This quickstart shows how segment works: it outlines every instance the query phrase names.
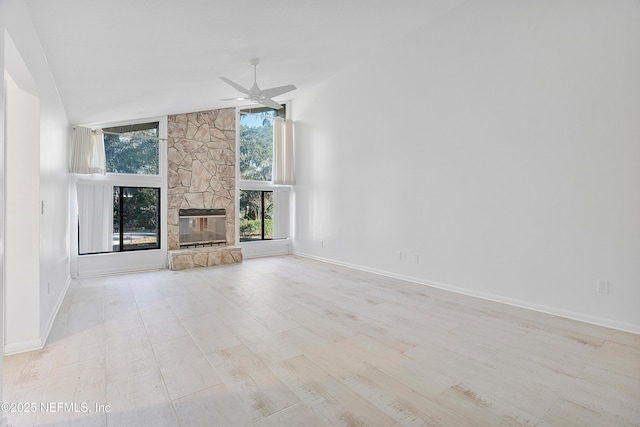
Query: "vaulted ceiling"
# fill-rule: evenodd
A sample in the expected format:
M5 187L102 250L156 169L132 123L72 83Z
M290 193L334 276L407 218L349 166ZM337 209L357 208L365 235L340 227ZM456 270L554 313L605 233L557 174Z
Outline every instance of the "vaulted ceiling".
M299 89L275 99L281 101L293 99L353 63L374 56L377 50L410 36L416 30L432 23L464 0L213 0L26 0L51 70L70 121L74 124L95 124L242 105L243 101L220 101L239 94L218 78L223 75L249 88L253 80L253 71L249 61L259 57L258 82L263 89L293 83Z

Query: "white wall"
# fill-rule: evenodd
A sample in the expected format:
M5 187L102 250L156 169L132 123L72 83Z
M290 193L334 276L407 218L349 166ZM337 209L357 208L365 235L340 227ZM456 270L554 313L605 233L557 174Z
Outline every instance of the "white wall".
M437 22L294 100L292 111L296 125L296 166L294 252L367 269L613 327L640 332L640 77L640 3L632 0L492 1L469 1ZM597 280L608 280L612 291L606 296L596 291Z
M5 176L4 157L5 143L4 139L5 135L4 123L5 111L5 91L3 86L0 92L0 346L2 346L2 350L0 354L4 354L4 290L4 271L5 257L4 248L5 242L4 233L5 217L4 213L5 205ZM3 51L0 55L0 68L4 74L5 62L4 57L5 33L0 25L0 47ZM0 357L0 401L4 402L3 395L3 362L2 357ZM0 407L0 426L7 423L4 409Z
M29 206L28 216L37 218L38 237L31 237L29 254L38 265L39 271L34 293L39 297L38 301L5 302L17 310L23 309L32 320L37 319L38 324L36 337L31 332L27 335L6 325L5 334L5 353L29 350L43 345L70 280L69 269L69 219L68 148L68 123L65 112L29 14L24 0L3 0L0 4L0 30L4 35L4 43L0 44L0 56L4 58L3 66L14 78L20 89L36 95L39 100L39 123L31 124L39 134L39 145L36 156L32 159L4 159L7 164L15 162L26 170L39 172L33 179L37 180L37 191L32 195L36 200L35 206ZM5 257L10 257L15 245L5 240ZM10 215L15 207L6 205L6 214ZM5 280L5 289L16 285ZM6 182L7 190L12 190L8 186L16 185ZM41 211L41 202L44 202L44 211ZM34 313L33 305L37 306Z
M39 239L39 153L39 119L40 103L37 97L19 88L9 75L5 73L5 89L6 103L5 128L6 154L5 178L6 188L5 193L6 213L5 218L6 260L5 277L6 284L5 295L6 308L5 313L5 339L9 347L16 343L26 346L40 347L39 272L38 243Z

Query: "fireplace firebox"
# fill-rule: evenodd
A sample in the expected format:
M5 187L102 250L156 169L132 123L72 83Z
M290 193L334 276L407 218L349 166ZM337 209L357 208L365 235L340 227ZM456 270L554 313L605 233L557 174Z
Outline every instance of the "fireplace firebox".
M226 244L226 213L225 209L179 209L179 243L181 248L190 247L203 246L222 245Z

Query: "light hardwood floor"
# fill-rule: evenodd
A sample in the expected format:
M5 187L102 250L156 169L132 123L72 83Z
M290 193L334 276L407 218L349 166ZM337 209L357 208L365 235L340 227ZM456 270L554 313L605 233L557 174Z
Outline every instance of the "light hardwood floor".
M8 413L12 426L263 426L487 426L506 425L551 426L640 426L640 336L591 325L297 257L285 256L250 260L238 265L178 272L162 271L72 281L45 349L4 358L4 401L11 403L36 403L35 412Z

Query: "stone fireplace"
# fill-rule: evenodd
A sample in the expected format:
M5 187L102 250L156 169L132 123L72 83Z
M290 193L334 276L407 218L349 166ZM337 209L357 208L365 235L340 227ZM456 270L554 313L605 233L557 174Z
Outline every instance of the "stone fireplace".
M242 262L241 249L235 245L235 219L236 215L235 190L235 108L222 109L168 116L168 254L169 269L176 270ZM181 248L180 237L180 210L187 211L192 209L224 210L225 214L224 240L227 244L205 247Z

